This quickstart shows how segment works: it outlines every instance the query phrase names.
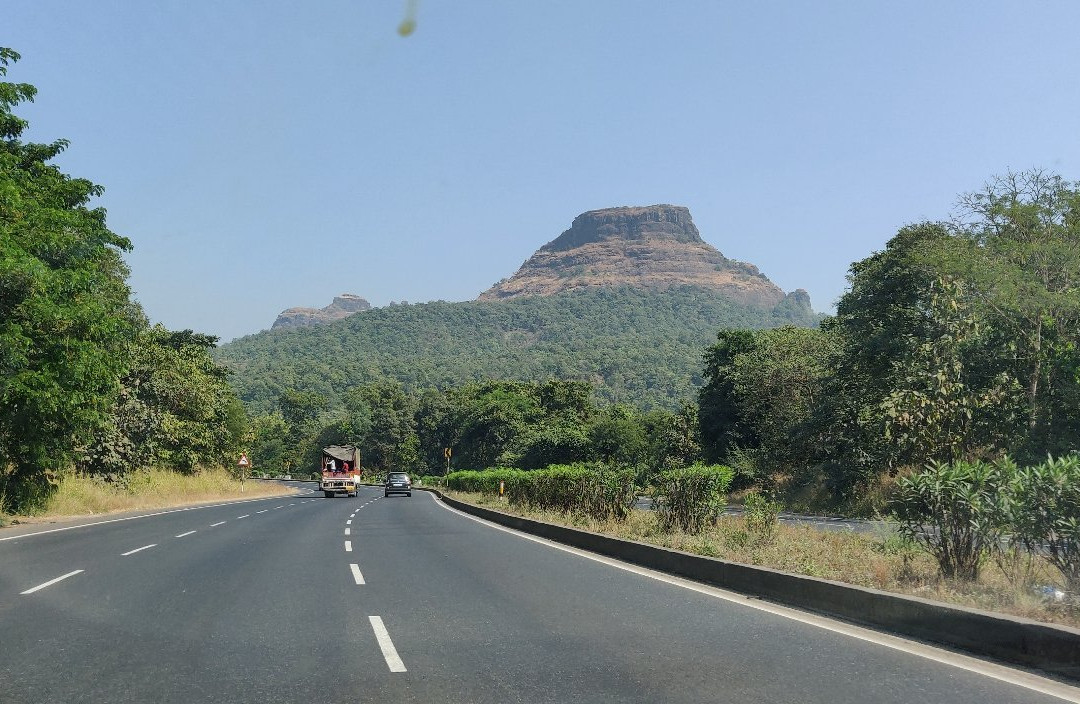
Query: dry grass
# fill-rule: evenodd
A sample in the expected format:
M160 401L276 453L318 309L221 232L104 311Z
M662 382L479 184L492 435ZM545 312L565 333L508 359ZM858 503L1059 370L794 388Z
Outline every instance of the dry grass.
M186 475L159 469L142 470L129 474L123 483L75 475L64 475L57 490L51 497L43 510L34 513L30 518L51 518L89 515L134 510L162 508L188 504L243 498L253 498L293 493L294 489L276 483L257 481L246 481L242 491L239 483L228 471L219 468L203 470L196 474Z
M627 522L601 521L559 513L522 510L489 495L448 492L455 498L517 515L622 538L736 562L760 566L991 611L1080 628L1080 606L1046 602L1034 593L1032 584L1060 583L1060 574L1040 557L1025 576L1015 576L1021 570L1010 570L1012 577L991 561L984 566L978 583L968 584L944 580L938 574L936 562L929 555L895 535L883 532L879 535L816 529L810 526L780 523L771 539L760 539L749 531L743 517L727 516L698 535L661 531L652 511L634 510Z

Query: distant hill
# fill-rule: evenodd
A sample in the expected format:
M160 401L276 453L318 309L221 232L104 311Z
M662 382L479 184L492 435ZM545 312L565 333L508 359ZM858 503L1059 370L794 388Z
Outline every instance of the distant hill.
M290 308L279 314L272 327L276 329L280 328L301 327L326 323L345 318L352 314L370 309L371 305L367 300L353 294L345 293L334 298L331 304L320 309L301 307Z
M481 379L541 380L554 377L592 381L603 399L671 408L701 385L702 353L722 327L761 328L786 324L815 325L818 321L805 294L784 297L772 308L736 301L724 290L685 285L654 289L623 285L583 287L549 295L454 303L440 302L374 308L346 318L311 327L273 329L225 344L216 351L217 359L233 371L232 382L244 402L254 411L271 410L279 394L286 389L315 390L333 399L346 387L382 379L395 379L412 388L446 388Z
M761 308L771 308L785 300L785 293L753 265L730 259L703 240L686 207L662 204L642 207L617 207L590 211L577 216L569 229L534 253L513 276L498 283L480 296L479 300L499 300L523 296L548 295L576 289L604 286L632 286L656 290L685 285L714 290L735 301Z

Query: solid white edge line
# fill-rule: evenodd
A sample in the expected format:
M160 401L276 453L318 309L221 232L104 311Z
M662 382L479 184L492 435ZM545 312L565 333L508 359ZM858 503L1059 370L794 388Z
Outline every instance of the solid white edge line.
M623 570L747 607L906 653L1061 699L1076 704L1080 704L1080 688L1076 687L1024 670L941 649L899 636L864 628L755 598L631 564L512 529L466 513L445 504L433 493L427 492L436 504L449 511L492 528L538 543Z
M192 506L155 512L147 514L105 520L71 526L56 528L4 537L0 537L0 542L22 539L33 536L72 530L82 528L127 521L170 514L180 512L214 508L258 501L265 501L282 498L279 496L245 499L236 501L198 506Z
M194 533L198 531L194 530L191 530L174 536L174 538L180 538L185 537Z
M346 539L345 544L345 551L348 552L352 552L352 542Z
M350 569L356 585L365 585L366 583L358 565L354 563L350 564Z
M70 577L83 572L85 570L78 569L56 578L50 580L19 593L22 595L28 595L48 587Z
M158 544L149 544L129 551L127 552L121 553L121 556L128 556L156 546Z
M370 616L368 617L385 660L391 672L406 672L407 670L396 649L380 616Z

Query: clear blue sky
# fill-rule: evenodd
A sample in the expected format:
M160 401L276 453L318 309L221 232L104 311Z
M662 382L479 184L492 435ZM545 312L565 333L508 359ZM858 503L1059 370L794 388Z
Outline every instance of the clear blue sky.
M131 284L152 320L231 338L267 328L281 309L301 305L321 307L339 292L358 293L378 305L395 301L468 300L518 267L533 251L562 232L579 212L608 206L671 203L688 206L704 238L728 256L754 263L784 289L806 288L818 310L830 310L844 289L847 265L879 248L906 222L948 217L958 195L1007 170L1040 166L1080 180L1080 1L1024 2L763 2L420 0L415 34L398 37L406 0L69 2L7 0L0 42L24 54L8 78L38 85L38 101L22 108L34 140L71 139L61 168L105 186L110 227L133 240Z

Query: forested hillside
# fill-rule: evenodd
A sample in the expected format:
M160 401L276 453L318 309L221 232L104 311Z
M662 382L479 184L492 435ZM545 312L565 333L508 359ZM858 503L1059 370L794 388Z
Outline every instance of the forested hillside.
M275 408L280 395L286 390L316 391L334 403L346 388L382 380L395 380L412 389L435 387L445 389L473 381L496 379L541 380L552 378L592 381L601 399L651 407L674 408L701 384L701 353L721 328L768 328L786 324L814 326L819 317L791 297L771 311L733 302L724 293L693 287L678 287L663 291L621 287L599 287L549 296L496 301L450 303L440 302L373 309L334 323L310 328L273 330L245 337L216 350L217 359L231 370L234 387L251 412L265 412Z

